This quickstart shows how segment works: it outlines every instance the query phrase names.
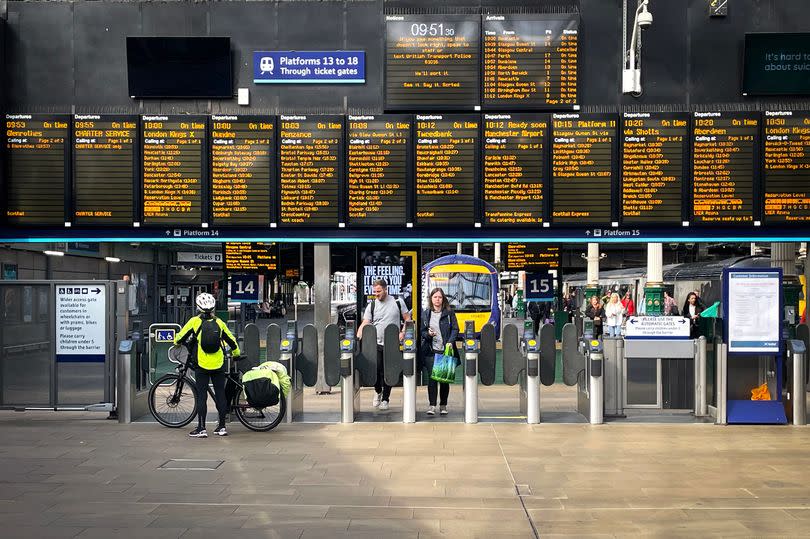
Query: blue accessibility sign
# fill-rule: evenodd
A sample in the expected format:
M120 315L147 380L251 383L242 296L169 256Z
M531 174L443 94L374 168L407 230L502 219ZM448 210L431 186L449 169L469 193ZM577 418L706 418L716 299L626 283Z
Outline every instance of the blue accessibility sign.
M175 329L163 329L161 330L157 330L155 334L155 342L174 342L175 336Z
M365 51L254 51L253 61L254 71L254 83L314 83L318 84L331 83L365 83Z

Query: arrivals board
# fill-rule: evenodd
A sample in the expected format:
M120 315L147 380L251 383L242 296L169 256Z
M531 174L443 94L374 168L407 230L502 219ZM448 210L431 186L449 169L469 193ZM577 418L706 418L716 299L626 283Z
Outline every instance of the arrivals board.
M543 224L544 186L546 176L546 156L548 128L548 116L539 114L484 114L484 130L482 174L483 180L483 224L488 225L507 225L530 226Z
M479 138L480 115L416 115L415 173L416 193L416 223L422 225L463 225L472 226L475 221L476 210L477 162Z
M275 168L275 119L269 116L213 115L211 135L211 183L212 221L215 226L269 226L274 201L271 195L275 187L273 180Z
M507 243L506 270L511 271L520 271L524 270L528 271L540 269L556 269L560 268L561 262L561 250L559 246L550 245L538 243Z
M254 273L276 272L278 268L278 247L276 243L248 242L226 242L224 248L225 270L229 272Z
M765 224L790 224L810 222L810 111L766 111L764 121L764 217Z
M552 115L551 169L552 191L552 221L558 224L611 224L613 220L613 187L616 176L616 116L611 114L590 114L567 113Z
M6 114L6 121L6 222L16 225L52 225L65 226L65 200L69 154L69 141L70 117L66 115L22 114Z
M199 226L202 222L202 211L203 189L206 170L207 116L171 116L153 115L142 117L143 163L143 222L148 225L180 225Z
M480 15L421 14L417 15L386 15L386 41L385 96L386 109L392 110L440 108L469 110L480 104Z
M281 116L279 122L280 139L279 148L280 208L279 221L281 225L337 227L339 220L339 196L343 175L343 139L344 117L336 115L297 115L293 116Z
M621 213L623 224L663 224L680 225L683 221L684 180L688 173L689 116L684 113L624 113L622 120L621 199Z
M76 114L73 119L73 158L74 222L79 225L132 225L134 217L134 189L139 131L137 116L114 116L87 114Z
M755 217L755 187L758 182L759 158L759 132L760 114L756 112L694 112L692 134L692 169L693 175L692 198L692 214L696 224L753 224Z
M572 108L577 102L579 15L575 14L488 14L483 16L483 105L489 107Z
M348 116L347 139L347 174L348 224L360 226L405 226L407 221L407 198L411 151L411 115L367 115L367 116Z

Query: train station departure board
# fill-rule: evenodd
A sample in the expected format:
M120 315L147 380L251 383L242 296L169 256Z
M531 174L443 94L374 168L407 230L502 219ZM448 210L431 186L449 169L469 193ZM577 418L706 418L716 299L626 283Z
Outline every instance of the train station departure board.
M764 121L764 221L769 224L793 224L810 222L810 111L766 111Z
M392 110L438 108L471 109L480 104L480 15L436 14L413 15L386 15L386 38L385 95L386 109Z
M407 219L407 197L411 150L411 117L407 115L348 116L347 139L347 174L348 224L362 226L405 226Z
M343 175L343 137L344 117L336 115L298 115L294 116L281 116L279 121L280 141L279 145L280 205L279 222L283 225L337 227L339 220L339 193Z
M479 142L480 115L416 115L415 173L416 193L416 223L422 225L463 225L472 226L475 221L476 209L477 161Z
M69 141L70 117L66 115L20 114L6 114L6 219L9 224L30 225L52 225L65 226L65 198L69 157Z
M484 130L482 174L483 180L483 221L485 225L512 225L527 226L543 224L544 186L546 175L546 156L548 127L548 116L537 114L484 114Z
M248 242L226 242L224 248L224 253L225 267L226 271L237 273L258 273L275 272L278 268L278 247L276 243Z
M684 113L656 113L640 112L624 114L622 119L621 208L622 222L629 224L661 224L680 225L683 221L684 180L688 170L689 116Z
M143 164L143 223L149 225L200 225L202 221L203 186L206 172L207 116L142 116Z
M556 269L560 268L561 262L561 252L560 247L541 243L507 243L506 270L511 271L550 269Z
M84 114L76 114L73 119L73 161L74 221L80 225L132 225L134 217L134 188L138 142L138 118L134 116L115 116Z
M270 196L275 186L272 180L275 168L275 122L273 117L264 116L213 115L211 119L212 123L211 140L211 183L212 221L214 225L259 226L269 226L274 202Z
M758 112L694 112L692 134L693 176L692 199L692 214L696 224L753 224L755 215L755 187L758 182L759 158L759 132L760 116Z
M590 114L567 113L552 115L551 169L552 189L552 219L555 224L609 224L613 223L612 204L616 156L616 116L611 114Z
M488 14L483 16L483 105L488 106L550 108L570 108L577 104L578 52L579 16L575 14Z

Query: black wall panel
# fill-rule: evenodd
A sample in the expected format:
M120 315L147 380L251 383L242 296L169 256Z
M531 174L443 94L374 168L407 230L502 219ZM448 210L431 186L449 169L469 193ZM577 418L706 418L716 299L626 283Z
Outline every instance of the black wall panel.
M384 88L383 84L385 49L385 31L382 0L360 0L347 3L347 12L346 16L347 32L346 50L366 50L366 83L362 85L350 85L346 87L349 111L364 112L380 112L384 106L383 99Z
M615 105L619 103L621 68L621 0L581 0L581 22L579 34L580 51L579 58L579 66L580 74L578 88L581 104L586 105Z

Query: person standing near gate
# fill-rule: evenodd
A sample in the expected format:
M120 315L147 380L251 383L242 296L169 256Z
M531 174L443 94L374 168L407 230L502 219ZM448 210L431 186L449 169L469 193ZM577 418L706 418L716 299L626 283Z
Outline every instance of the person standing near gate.
M391 391L391 386L385 384L383 357L385 329L392 324L400 328L400 342L404 336L404 323L412 319L404 301L390 296L387 292L388 283L381 278L373 283L373 291L375 298L368 303L363 315L363 320L357 331L358 338L362 339L363 329L368 325L374 325L377 333L377 379L375 385L375 394L372 405L382 411L389 410L389 399Z
M441 354L447 344L451 345L453 356L458 364L458 352L455 344L459 334L459 327L456 315L450 306L442 288L436 287L430 293L430 307L423 311L420 323L421 353L420 370L425 369L428 373L428 390L429 406L426 415L435 415L438 394L440 415L447 415L447 406L450 387L449 383L438 382L429 376L433 368L434 360L436 353Z

